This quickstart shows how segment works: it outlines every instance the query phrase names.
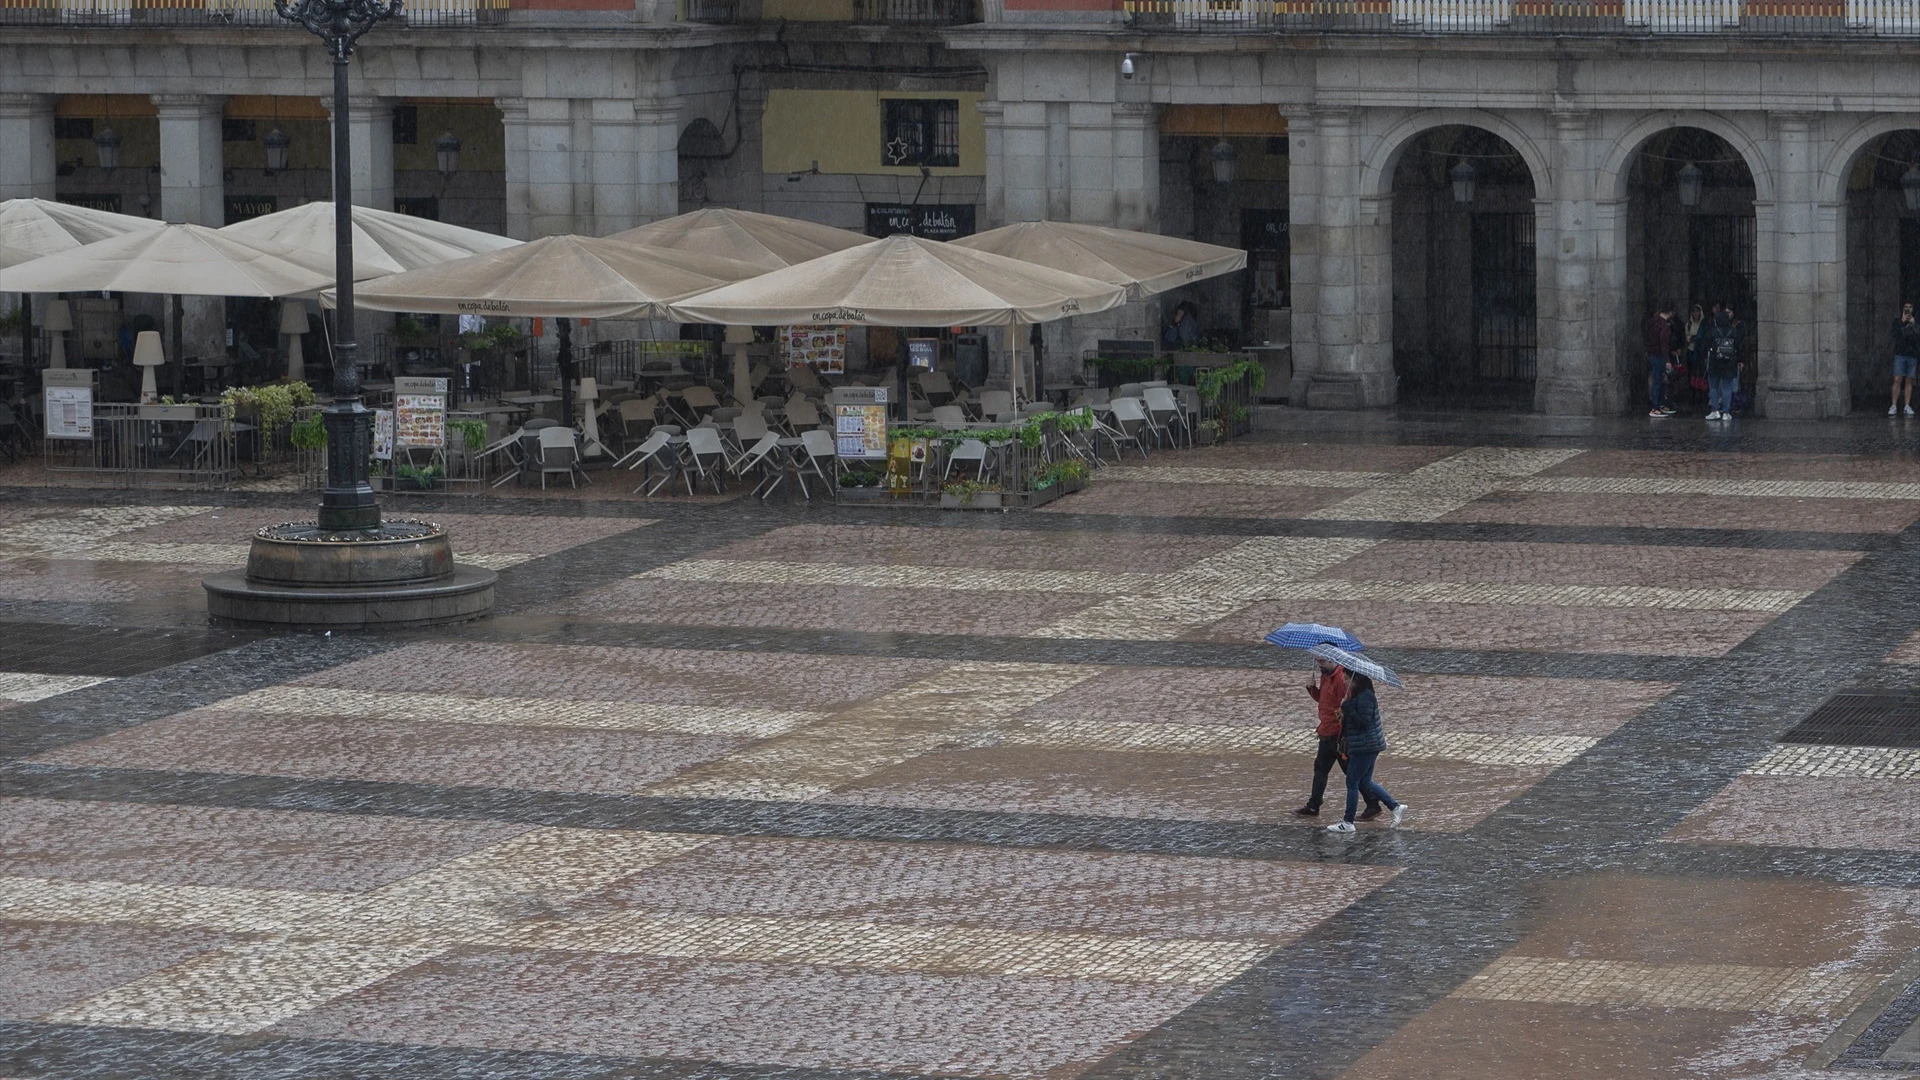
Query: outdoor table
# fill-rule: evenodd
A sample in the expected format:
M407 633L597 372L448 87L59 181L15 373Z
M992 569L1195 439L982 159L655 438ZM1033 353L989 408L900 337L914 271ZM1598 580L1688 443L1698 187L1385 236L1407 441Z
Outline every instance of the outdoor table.
M1075 390L1083 390L1088 388L1084 384L1076 382L1050 382L1043 385L1043 391L1046 397L1062 410L1069 408L1070 395Z

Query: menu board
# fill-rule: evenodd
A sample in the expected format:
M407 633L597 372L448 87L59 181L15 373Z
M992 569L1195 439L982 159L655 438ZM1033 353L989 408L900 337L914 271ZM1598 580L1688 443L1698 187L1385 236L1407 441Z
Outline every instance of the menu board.
M44 387L45 401L45 434L46 438L89 439L93 438L92 386L48 386Z
M378 409L373 411L373 458L380 460L392 460L394 447L394 414L392 410Z
M445 447L445 397L437 394L397 394L395 398L394 421L394 444L401 449L420 448L439 449Z
M820 373L844 373L846 360L846 327L833 325L795 325L782 328L781 338L787 366L803 363L810 364Z
M888 455L887 432L887 390L883 387L844 387L834 389L832 402L835 418L836 454L843 460L884 460Z

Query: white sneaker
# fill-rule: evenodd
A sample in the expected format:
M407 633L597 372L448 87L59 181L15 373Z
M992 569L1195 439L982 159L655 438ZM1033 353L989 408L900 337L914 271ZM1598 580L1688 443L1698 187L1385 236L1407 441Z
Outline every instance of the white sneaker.
M1714 421L1721 418L1721 414L1716 411L1707 413L1704 419L1708 421Z
M1911 405L1907 405L1904 409L1905 415L1910 416L1915 415L1915 410Z
M1887 411L1887 415L1892 416L1898 415L1898 405L1891 405Z
M1389 825L1390 828L1398 828L1401 824L1407 807L1404 803L1392 809Z
M1342 820L1326 827L1326 831L1344 834L1354 833L1357 829L1353 823Z

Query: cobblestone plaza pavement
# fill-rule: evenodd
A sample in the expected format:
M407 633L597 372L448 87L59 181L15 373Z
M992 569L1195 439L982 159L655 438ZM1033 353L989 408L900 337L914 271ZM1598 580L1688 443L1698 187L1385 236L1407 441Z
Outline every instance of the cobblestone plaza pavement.
M456 500L391 507L446 523L463 558L500 570L500 613L465 627L383 636L266 635L207 628L199 579L241 561L252 528L300 515L300 496L0 488L0 1078L450 1078L1400 1078L1843 1077L1920 1072L1920 542L1920 427L1860 420L1811 426L1324 416L1281 414L1255 439L1105 469L1094 486L1031 514L945 513L735 501ZM1381 697L1391 747L1379 776L1412 809L1402 830L1367 821L1349 838L1300 817L1314 750L1304 661L1258 641L1288 619L1346 626L1407 681Z

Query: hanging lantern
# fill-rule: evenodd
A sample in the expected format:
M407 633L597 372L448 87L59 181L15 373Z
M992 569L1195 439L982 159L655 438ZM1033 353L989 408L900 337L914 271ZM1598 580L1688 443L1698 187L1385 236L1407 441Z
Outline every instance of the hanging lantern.
M1676 174L1676 186L1679 200L1684 207L1692 208L1698 205L1702 192L1704 172L1691 162L1687 162Z
M1471 204L1475 199L1477 171L1468 161L1462 160L1450 169L1447 174L1451 184L1454 201L1461 205Z
M449 130L434 140L434 146L439 170L444 177L450 178L457 172L459 156L462 145L462 141Z
M110 124L103 124L102 128L94 135L93 141L96 147L98 166L109 171L118 167L118 151L121 144L121 137L111 128Z
M1910 164L1908 168L1901 176L1900 183L1905 199L1906 206L1909 211L1920 212L1920 164Z
M1210 155L1214 180L1221 185L1233 183L1237 169L1237 152L1231 142L1223 137L1211 148Z
M265 154L265 168L270 175L287 170L289 159L290 137L276 125L261 140Z

